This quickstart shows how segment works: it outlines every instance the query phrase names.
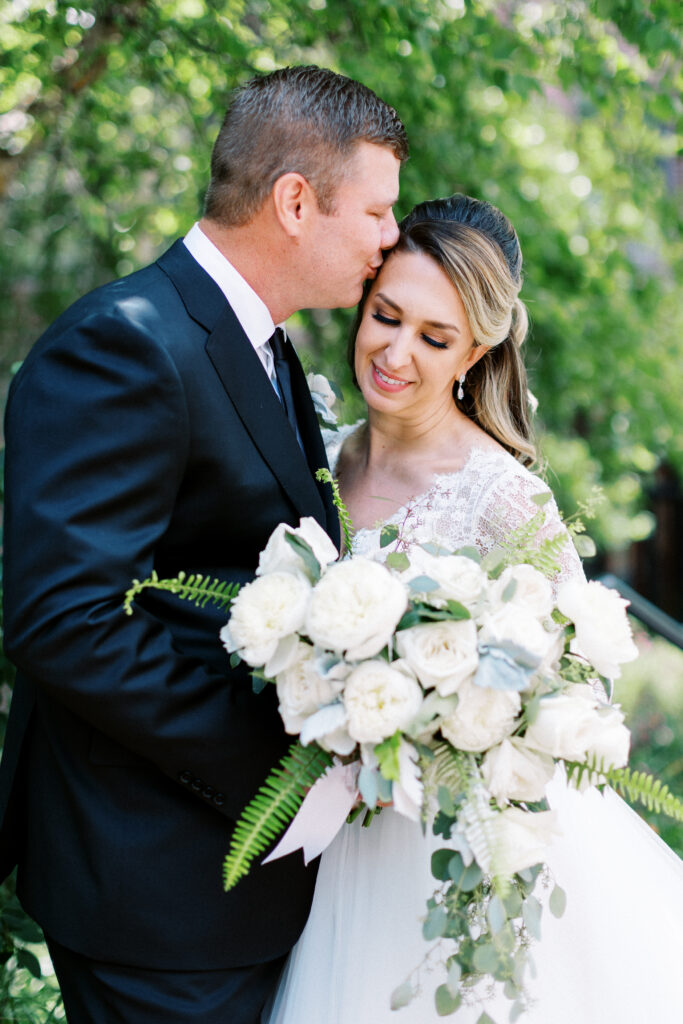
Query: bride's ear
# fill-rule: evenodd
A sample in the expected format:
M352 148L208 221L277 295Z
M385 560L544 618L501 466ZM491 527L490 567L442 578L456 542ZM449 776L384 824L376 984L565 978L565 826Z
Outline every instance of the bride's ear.
M473 345L462 366L461 373L466 373L490 350L491 346L481 345Z

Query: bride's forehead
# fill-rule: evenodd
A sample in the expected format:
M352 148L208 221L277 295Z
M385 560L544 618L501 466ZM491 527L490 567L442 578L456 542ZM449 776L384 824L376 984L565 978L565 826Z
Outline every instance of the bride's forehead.
M446 307L460 310L462 306L459 294L452 281L436 260L430 255L423 252L413 252L401 250L391 253L387 256L373 285L370 297L380 294L385 294L402 309L404 305L428 305L433 308L435 303Z

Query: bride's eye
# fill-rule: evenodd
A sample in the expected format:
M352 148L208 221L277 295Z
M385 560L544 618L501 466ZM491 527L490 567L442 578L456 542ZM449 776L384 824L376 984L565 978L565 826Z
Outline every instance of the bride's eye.
M440 349L444 349L448 348L447 343L438 341L422 333L423 340L431 346Z
M377 311L372 314L373 319L381 323L386 325L395 326L399 324L399 319L391 318L380 312Z

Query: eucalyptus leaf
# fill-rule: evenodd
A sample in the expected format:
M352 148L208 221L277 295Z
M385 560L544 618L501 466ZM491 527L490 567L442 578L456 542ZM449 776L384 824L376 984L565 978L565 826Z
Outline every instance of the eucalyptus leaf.
M241 662L241 657L237 652L233 652L230 656L229 663L231 669L235 669Z
M438 1016L446 1016L455 1012L461 1004L461 996L458 994L453 995L446 984L442 984L436 989L435 996L435 1005Z
M387 557L385 561L386 566L400 572L404 571L410 567L410 562L408 556L403 552L392 552Z
M474 965L478 971L484 974L492 974L497 970L499 963L499 958L493 945L489 943L478 945L474 953L473 959Z
M443 904L439 904L430 910L423 925L423 936L426 941L432 941L444 935L448 922L448 915L446 909Z
M315 583L319 581L321 574L321 566L310 545L301 537L285 530L284 538L301 558L312 582Z
M416 993L411 982L407 981L400 985L392 992L390 1002L391 1010L397 1010L409 1004Z
M453 958L448 965L447 984L452 995L455 996L459 990L459 986L462 975L462 969L460 964L456 958Z
M440 809L447 815L454 818L456 809L450 792L447 787L439 784L437 792L437 799Z
M591 537L585 534L578 534L573 537L573 542L577 552L581 558L591 558L595 556L597 552L596 544Z
M252 690L254 694L258 694L262 692L266 687L268 685L268 681L263 677L252 673Z
M478 549L470 545L466 545L456 550L454 553L459 556L466 557L480 565L482 561L482 556Z
M542 906L535 896L531 895L524 902L522 910L522 918L527 929L534 939L540 940L541 936L541 926Z
M358 783L358 787L364 802L368 807L373 809L377 804L378 797L377 772L363 764L359 770Z
M502 595L502 599L505 603L511 601L515 594L518 586L517 580L514 577L510 578L503 591Z
M494 935L501 931L507 920L507 917L503 903L498 895L494 895L490 900L487 909L487 918L491 931Z
M567 900L566 894L562 888L556 884L551 893L549 899L549 908L551 912L556 918L561 918L565 911Z
M431 873L437 880L446 881L451 877L449 873L449 866L454 855L451 849L442 848L433 852L431 858Z
M439 588L439 584L429 576L425 575L420 575L409 580L409 589L414 593L430 593Z

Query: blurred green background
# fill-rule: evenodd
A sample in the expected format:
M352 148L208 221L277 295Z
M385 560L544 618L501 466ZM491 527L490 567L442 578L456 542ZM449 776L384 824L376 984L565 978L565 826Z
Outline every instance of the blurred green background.
M538 426L550 482L567 514L599 484L607 496L589 530L599 546L588 572L614 571L677 619L683 618L681 516L683 352L681 197L681 21L679 0L496 0L136 0L85 4L0 0L0 273L5 301L0 305L0 377L4 392L11 371L46 325L79 294L149 262L198 219L208 175L210 150L232 88L249 76L288 64L319 63L365 82L399 110L411 140L411 159L403 171L398 216L422 199L462 191L497 203L517 226L525 256L525 297L534 325L526 347L532 389L539 400ZM631 712L635 764L647 766L680 792L683 788L683 658L674 647L642 633L643 656L618 685L617 696ZM22 916L7 884L0 892L0 1020L27 1022L61 1018L53 982L40 978L38 935ZM293 317L290 329L307 361L345 387L347 420L359 412L341 356L352 313L316 311ZM1 664L0 722L3 727L11 684L11 669ZM682 830L652 819L670 843L683 853Z

